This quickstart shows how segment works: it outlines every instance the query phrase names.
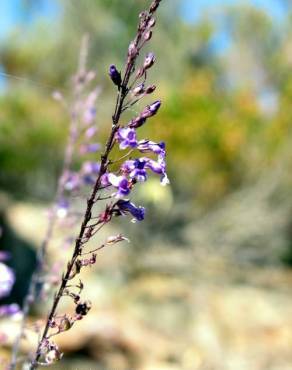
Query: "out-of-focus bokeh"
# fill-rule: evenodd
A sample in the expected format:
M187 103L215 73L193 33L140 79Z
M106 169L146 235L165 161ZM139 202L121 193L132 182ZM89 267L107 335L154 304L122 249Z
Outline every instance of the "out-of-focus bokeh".
M135 202L147 206L147 216L145 222L133 224L119 218L113 227L129 236L131 243L107 249L100 253L95 267L85 273L86 291L94 306L86 318L58 340L65 354L65 358L51 369L142 370L287 370L292 368L292 72L292 3L285 0L251 0L247 1L207 0L171 0L162 2L151 47L158 59L150 74L150 80L158 86L154 96L163 100L162 111L140 131L142 137L167 141L169 186L163 189L154 179L147 182L135 196ZM54 196L68 127L68 118L52 97L52 91L59 90L65 95L70 93L71 76L75 73L82 36L86 33L90 38L88 65L97 72L97 80L102 89L98 104L99 141L103 142L110 127L115 92L106 72L111 62L122 68L129 40L134 36L138 13L150 2L143 0L11 0L0 2L0 152L1 224L4 229L0 247L13 253L10 263L18 277L10 301L21 303L34 261L34 252L41 242L47 221L46 210ZM10 330L18 324L1 320L0 327ZM43 304L34 306L34 316L46 312ZM0 355L6 356L10 348L3 346ZM58 262L61 258L55 252L53 259ZM144 107L142 102L135 110Z

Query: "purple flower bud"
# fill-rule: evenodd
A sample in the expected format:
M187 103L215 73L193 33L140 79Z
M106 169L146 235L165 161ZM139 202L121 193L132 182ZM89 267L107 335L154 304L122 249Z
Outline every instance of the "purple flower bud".
M151 111L152 115L155 115L159 109L161 105L161 101L159 100L157 101L156 101L149 106L149 110Z
M140 206L138 207L136 206L128 200L120 200L117 202L117 206L122 215L125 214L129 213L133 216L135 220L140 221L141 221L144 219L145 215L145 208Z
M143 65L144 69L149 69L154 63L156 59L154 54L151 52L147 54L145 58L144 63Z
M137 128L142 126L146 121L146 117L139 116L135 118L127 125L131 128Z
M159 100L157 100L149 106L146 106L146 107L141 114L141 117L146 118L148 118L154 116L158 111L161 105L161 101Z
M120 71L119 73L115 66L116 65L111 65L109 69L109 75L114 84L118 86L119 88L120 86L122 81Z
M138 142L138 144L137 149L141 151L142 152L152 152L154 153L162 156L165 157L165 144L164 142L156 143L152 141L146 140L142 140Z

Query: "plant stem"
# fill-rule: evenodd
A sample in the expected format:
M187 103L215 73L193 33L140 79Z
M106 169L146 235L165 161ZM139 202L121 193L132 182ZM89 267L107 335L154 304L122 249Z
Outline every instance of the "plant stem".
M48 338L48 333L59 303L63 295L72 271L78 258L82 253L83 241L84 235L87 229L88 225L92 218L92 209L97 200L95 199L98 192L102 187L101 180L102 176L106 173L107 169L110 164L109 156L115 143L115 137L119 127L120 118L123 112L123 105L129 91L128 86L131 75L134 69L136 60L139 54L141 47L140 43L143 36L144 29L140 29L140 22L138 31L133 43L137 51L132 55L128 55L124 76L121 85L119 86L114 113L112 117L112 126L110 134L106 143L104 151L101 156L100 170L90 196L87 200L87 206L80 229L79 234L75 241L75 245L73 253L68 265L65 273L62 277L60 286L54 298L53 304L47 318L46 324L36 350L34 357L30 363L29 370L34 370L38 368L39 364L39 360L42 355L42 348L44 343ZM157 8L161 0L154 0L148 13L146 24L150 19Z

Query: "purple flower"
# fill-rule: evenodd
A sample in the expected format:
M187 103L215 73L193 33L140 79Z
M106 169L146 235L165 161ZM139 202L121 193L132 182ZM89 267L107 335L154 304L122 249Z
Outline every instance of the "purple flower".
M78 189L80 185L80 181L79 176L77 173L71 172L69 174L68 172L66 179L65 177L65 182L64 186L66 190L71 191L76 190Z
M98 88L96 89L94 89L87 97L84 103L84 109L83 116L83 120L86 125L89 125L93 123L95 119L96 115L96 109L95 107L97 98L100 92Z
M144 219L145 213L145 208L140 206L138 207L136 206L128 200L122 200L122 199L117 202L117 206L121 214L125 214L129 213L133 216L135 220L140 221L141 221Z
M82 172L85 174L98 174L100 169L100 163L98 162L87 161L83 164L82 168Z
M137 146L136 132L135 129L128 127L124 128L120 128L117 133L117 139L120 145L119 144L120 149L125 149L129 147L134 148Z
M15 281L15 277L12 269L7 266L3 263L0 262L0 298L7 296L10 292Z
M80 153L82 154L93 153L97 152L100 148L100 144L98 143L93 143L89 144L85 144L80 146Z
M160 181L162 183L160 184L164 186L169 184L169 180L166 173L166 167L165 158L161 156L159 156L157 161L156 161L149 159L147 165L147 167L151 169L154 172L162 175Z
M84 111L83 118L84 122L88 125L93 123L95 119L96 115L96 108L94 107L89 107Z
M94 126L89 127L86 131L85 134L85 135L88 139L92 138L96 133L97 132L97 128Z
M106 173L102 175L101 178L101 185L105 187L110 185L110 183L108 177L108 175L110 174Z
M111 65L109 69L109 75L114 84L120 87L122 81L120 72L118 72L117 67L116 69L115 65Z
M143 182L147 180L147 173L145 167L145 166L147 162L144 158L140 158L142 159L129 160L125 162L122 166L122 171L127 174L129 174L130 178L135 179L140 182Z
M18 304L12 303L14 304L9 304L0 306L0 317L7 316L11 316L19 313L20 312L20 308Z
M65 218L67 216L69 208L69 204L68 200L67 200L63 198L58 201L57 208L57 216L60 218Z
M147 180L147 174L146 170L149 169L155 173L161 175L161 184L164 185L168 184L169 182L168 178L166 174L166 166L164 157L160 156L157 161L155 161L146 157L138 158L140 159L129 160L124 162L121 168L122 172L127 175L131 178L141 182Z
M95 183L95 178L92 176L88 174L85 174L82 179L84 184L87 185L94 185Z
M156 143L152 141L146 140L142 140L138 142L137 149L141 151L143 153L148 152L152 152L154 153L162 156L165 157L165 144L164 142Z
M85 185L94 185L96 180L96 175L98 175L100 170L100 164L101 163L88 161L84 163L82 167L82 175L83 173L82 179Z
M108 179L109 183L118 189L117 194L116 192L116 197L122 197L128 195L130 192L130 184L128 180L125 176L116 176L115 174L111 173L108 174Z

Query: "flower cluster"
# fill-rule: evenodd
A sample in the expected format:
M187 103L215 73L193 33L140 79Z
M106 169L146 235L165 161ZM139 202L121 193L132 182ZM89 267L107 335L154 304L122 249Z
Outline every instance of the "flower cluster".
M117 189L114 195L118 199L129 195L136 183L145 182L148 178L150 172L160 175L160 181L163 186L169 184L169 180L166 173L166 151L164 142L157 143L153 141L143 139L138 141L137 129L146 123L147 119L155 115L158 111L162 102L158 100L146 106L141 113L130 121L127 125L120 127L116 133L115 138L118 143L121 150L130 150L130 154L135 151L141 154L147 153L151 155L157 155L156 159L144 156L139 156L125 160L122 164L117 174L110 172L105 173L102 177L102 182L104 186L111 186ZM131 92L133 98L126 107L134 105L140 99L147 94L151 94L157 88L153 85L146 88L144 82L132 87ZM125 214L125 208L127 204L127 212L132 214L135 220L140 221L144 219L144 208L138 207L126 200L124 202L118 201L116 205L120 208L120 214ZM144 76L146 81L146 70L152 67L155 61L155 57L153 53L148 53L145 58L143 65L136 76L135 82L140 78ZM109 74L114 83L119 86L116 82L118 80L117 76L118 72L115 66L111 65L109 70Z

